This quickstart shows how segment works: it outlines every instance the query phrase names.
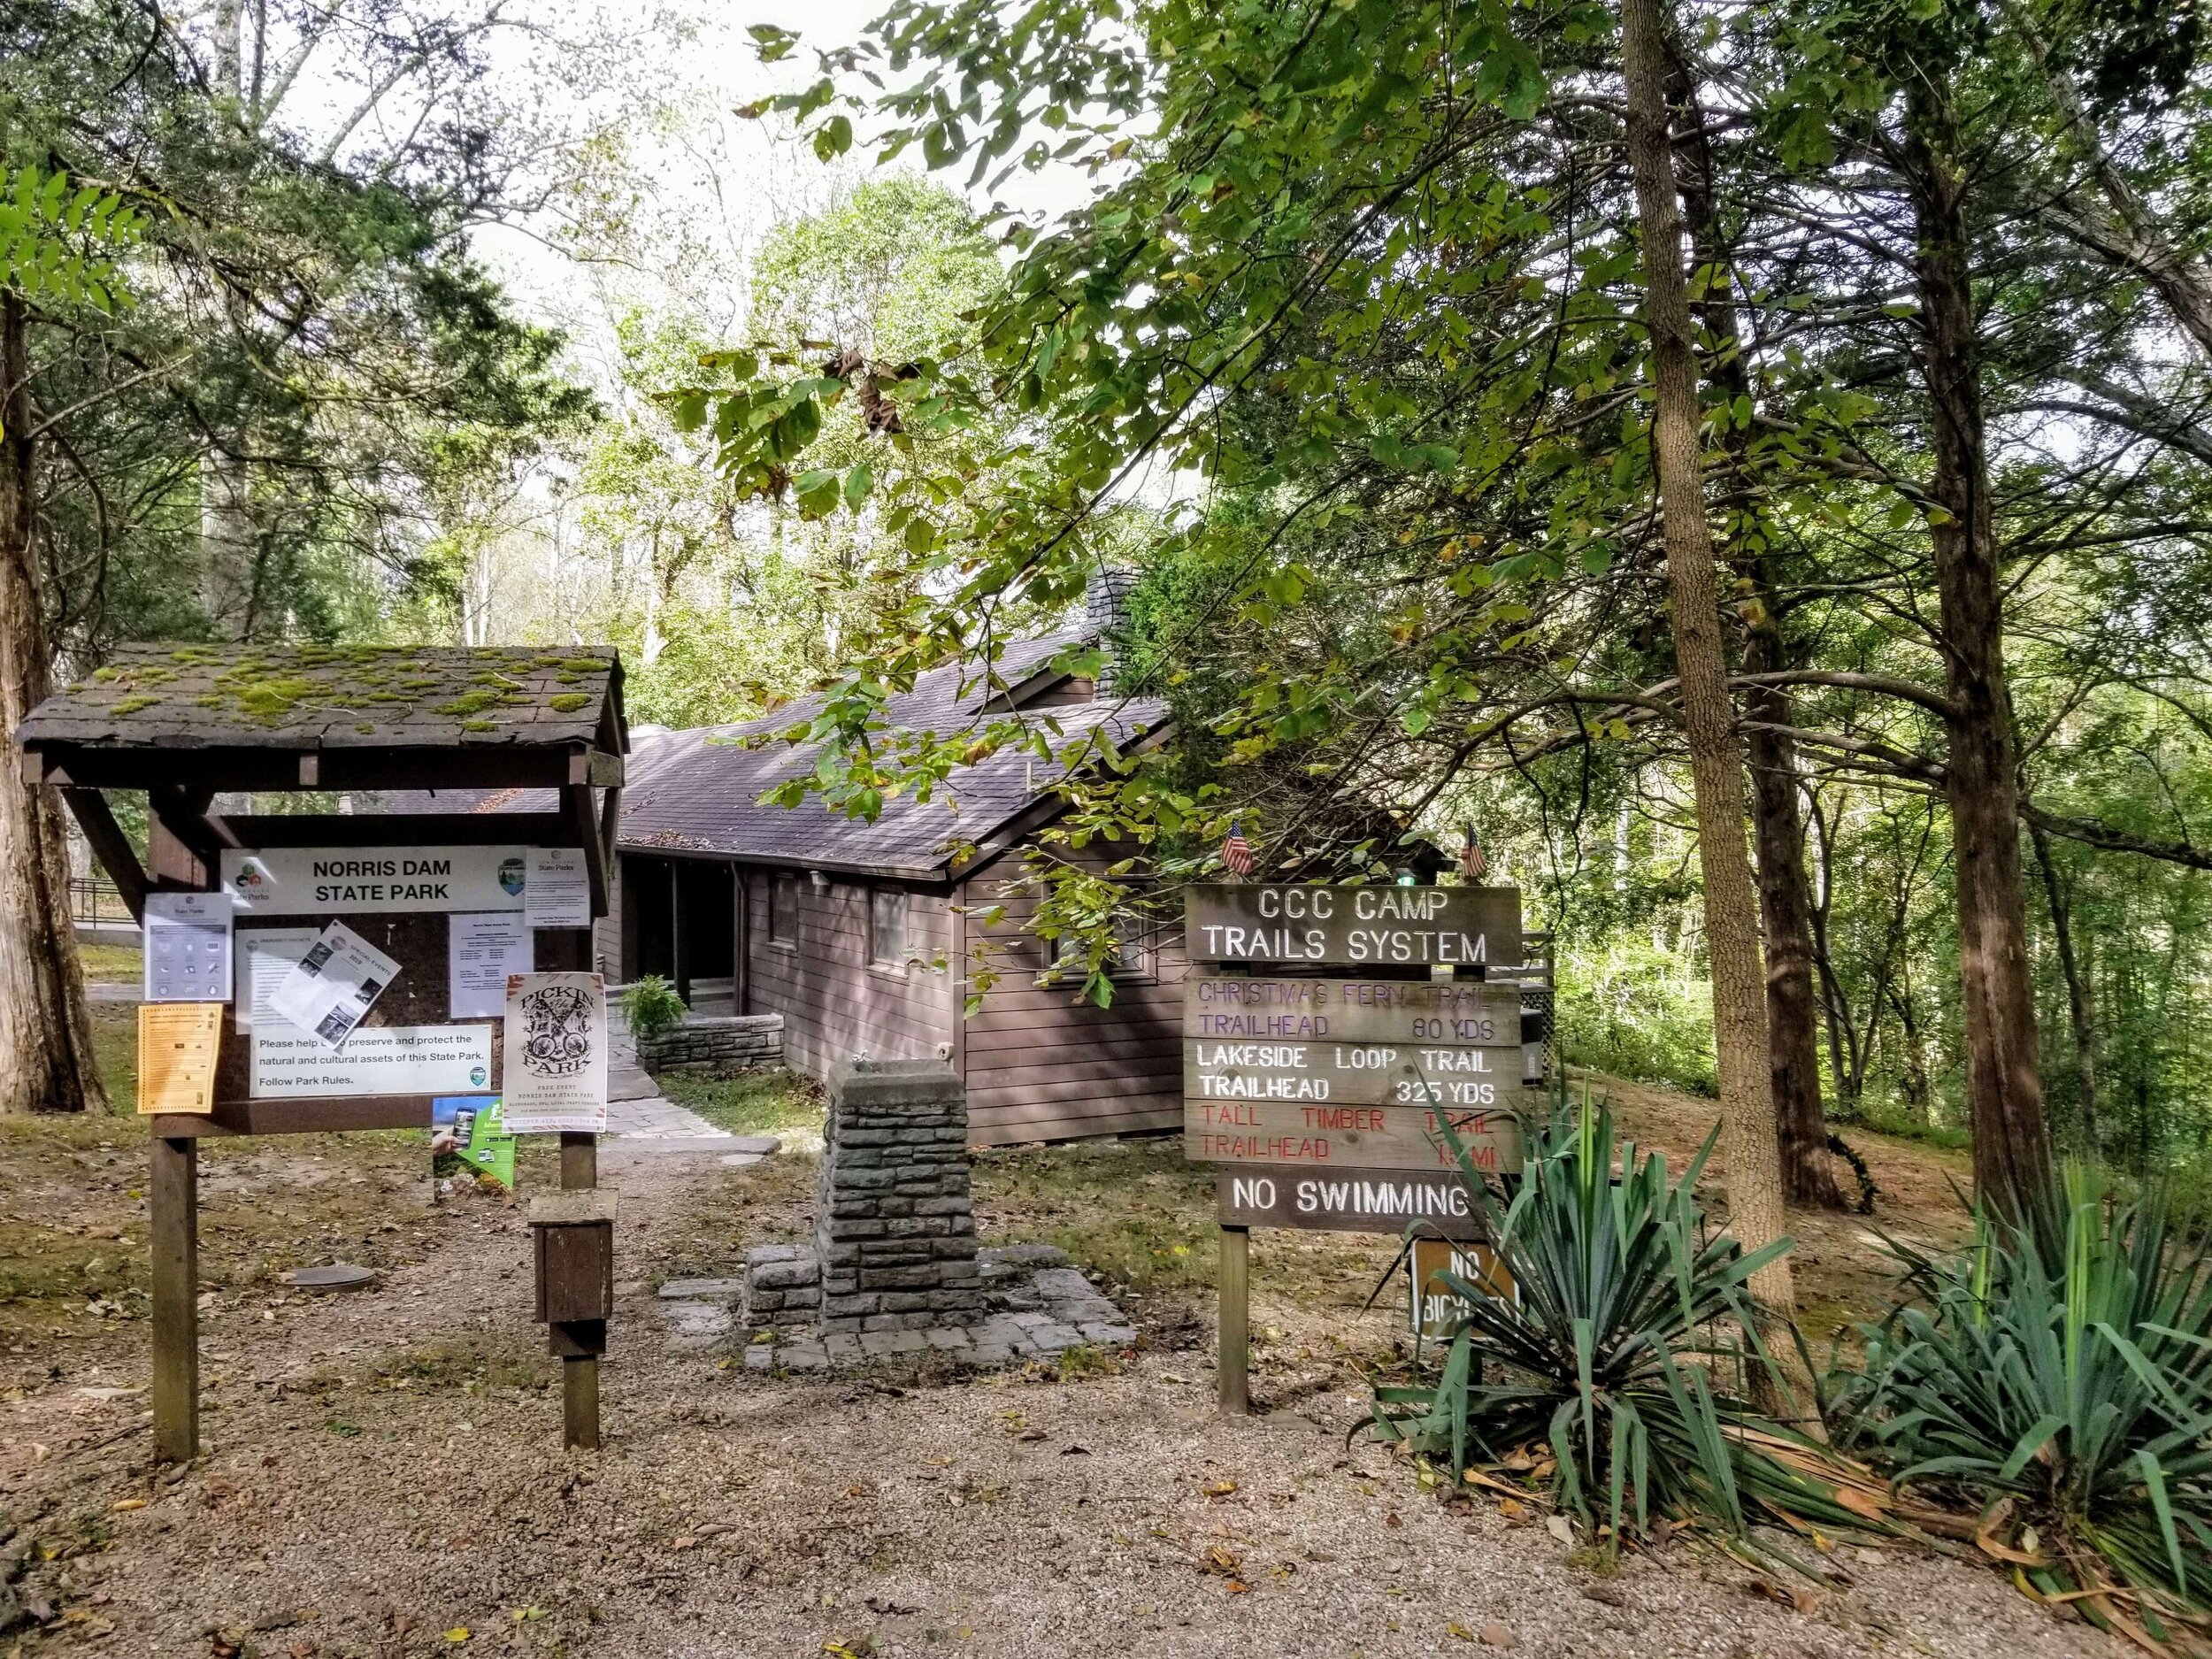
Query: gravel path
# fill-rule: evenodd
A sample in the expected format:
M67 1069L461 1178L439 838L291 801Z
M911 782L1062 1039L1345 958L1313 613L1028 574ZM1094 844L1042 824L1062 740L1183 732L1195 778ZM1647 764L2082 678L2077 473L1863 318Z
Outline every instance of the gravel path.
M1878 1653L2045 1659L2121 1651L2083 1625L2056 1623L1984 1571L1897 1552L1834 1554L1854 1583L1786 1606L1730 1562L1684 1553L1593 1577L1540 1525L1510 1525L1488 1506L1448 1509L1373 1448L1345 1446L1360 1402L1314 1328L1292 1331L1260 1386L1281 1409L1233 1424L1215 1417L1203 1353L1152 1348L1102 1377L958 1379L911 1370L828 1382L757 1377L726 1355L672 1349L653 1304L657 1279L698 1266L702 1237L737 1256L768 1225L790 1226L802 1185L782 1158L754 1169L609 1149L602 1179L622 1190L622 1305L603 1383L608 1448L595 1457L564 1455L541 1331L527 1323L526 1236L518 1207L474 1202L433 1212L429 1254L368 1292L319 1300L222 1297L204 1338L211 1454L198 1468L154 1476L130 1374L66 1375L0 1409L0 1491L26 1541L70 1546L26 1583L60 1594L63 1622L26 1640L21 1651L275 1656L514 1654L728 1659L824 1654L1393 1656L1477 1651L1796 1659ZM1153 1326L1171 1344L1188 1320Z

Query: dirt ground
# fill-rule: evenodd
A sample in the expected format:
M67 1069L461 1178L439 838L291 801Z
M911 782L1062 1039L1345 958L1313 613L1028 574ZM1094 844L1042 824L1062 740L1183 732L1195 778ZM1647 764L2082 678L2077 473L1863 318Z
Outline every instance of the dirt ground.
M1396 1298L1358 1310L1390 1255L1379 1241L1265 1233L1255 1238L1257 1416L1225 1422L1212 1411L1210 1180L1161 1143L992 1153L978 1160L978 1209L987 1237L1053 1240L1102 1272L1143 1332L1137 1349L1024 1374L970 1380L910 1366L824 1380L757 1376L724 1352L672 1349L653 1294L665 1278L730 1271L747 1245L804 1227L813 1170L803 1155L731 1170L708 1157L607 1152L602 1182L620 1191L619 1307L603 1386L607 1445L597 1455L561 1451L554 1363L529 1317L526 1230L518 1202L428 1202L425 1147L401 1135L211 1146L203 1182L204 1459L163 1472L148 1461L142 1133L127 1118L0 1128L0 1547L31 1556L17 1591L51 1621L0 1639L0 1653L393 1658L436 1653L713 1657L825 1655L1404 1655L1481 1650L1775 1659L1881 1653L2040 1659L2116 1651L2080 1624L2060 1624L1974 1565L1844 1544L1825 1558L1833 1584L1778 1602L1733 1562L1682 1548L1601 1575L1533 1520L1511 1524L1487 1503L1446 1505L1376 1448L1348 1439L1365 1400L1359 1364L1388 1353L1402 1316ZM1839 1319L1879 1295L1862 1220L1805 1219L1806 1304ZM1929 1233L1945 1222L1944 1155L1870 1141L1863 1149L1894 1206L1879 1225ZM1710 1103L1617 1087L1626 1121L1674 1154L1696 1143ZM379 1267L375 1288L316 1299L280 1289L285 1267L334 1258ZM531 1156L523 1188L550 1182L549 1158Z

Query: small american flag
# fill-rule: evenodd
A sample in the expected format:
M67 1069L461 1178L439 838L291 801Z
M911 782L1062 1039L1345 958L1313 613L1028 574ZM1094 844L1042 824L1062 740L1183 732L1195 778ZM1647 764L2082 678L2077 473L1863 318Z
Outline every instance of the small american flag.
M1248 878L1255 868L1256 859L1252 847L1243 833L1240 822L1233 820L1222 853L1222 861L1225 869L1239 879Z
M1465 838L1459 861L1460 872L1463 879L1471 884L1479 880L1486 874L1488 867L1487 861L1475 837L1471 826L1465 830Z

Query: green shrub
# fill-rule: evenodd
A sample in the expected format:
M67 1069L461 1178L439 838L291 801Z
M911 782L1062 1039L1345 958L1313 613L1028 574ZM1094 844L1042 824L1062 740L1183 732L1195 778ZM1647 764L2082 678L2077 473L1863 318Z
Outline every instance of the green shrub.
M1709 985L1674 956L1617 940L1610 947L1563 961L1555 1015L1563 1054L1571 1064L1635 1081L1662 1084L1714 1097L1717 1092Z
M689 1012L686 1004L663 976L645 974L622 991L620 1003L629 1031L635 1039L649 1040L680 1026Z
M1752 1329L1745 1287L1753 1273L1789 1248L1783 1240L1747 1256L1726 1234L1709 1238L1693 1191L1713 1145L1709 1138L1680 1179L1670 1180L1663 1158L1623 1141L1615 1178L1616 1142L1609 1112L1586 1104L1578 1120L1563 1115L1532 1137L1518 1193L1502 1206L1462 1155L1461 1174L1517 1294L1500 1297L1448 1275L1471 1310L1451 1338L1432 1380L1417 1386L1377 1387L1370 1432L1448 1464L1456 1485L1476 1462L1500 1463L1546 1446L1555 1462L1550 1495L1593 1532L1602 1518L1614 1540L1646 1532L1653 1515L1715 1523L1740 1537L1762 1504L1832 1525L1863 1525L1875 1517L1839 1505L1833 1480L1806 1472L1825 1463L1810 1443L1758 1417L1725 1389L1728 1372L1768 1363L1755 1341L1748 1351L1720 1332Z
M1966 1499L1985 1512L1983 1537L2043 1595L2070 1595L2092 1621L2167 1644L2180 1632L2204 1633L2212 1601L2212 1277L2201 1240L2175 1235L2162 1194L2124 1201L2094 1170L2068 1170L2038 1225L2023 1228L1980 1212L1966 1250L1939 1258L1892 1244L1923 1300L1898 1306L1880 1325L1863 1327L1864 1366L1844 1380L1830 1415L1839 1436L1878 1447L1897 1463L1899 1485Z

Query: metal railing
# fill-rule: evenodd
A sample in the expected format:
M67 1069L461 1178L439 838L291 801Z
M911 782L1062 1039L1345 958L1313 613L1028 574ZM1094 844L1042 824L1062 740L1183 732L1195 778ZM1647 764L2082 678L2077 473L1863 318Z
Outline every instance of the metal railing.
M78 923L132 923L134 919L119 890L112 882L96 877L73 877L68 884L72 918Z

